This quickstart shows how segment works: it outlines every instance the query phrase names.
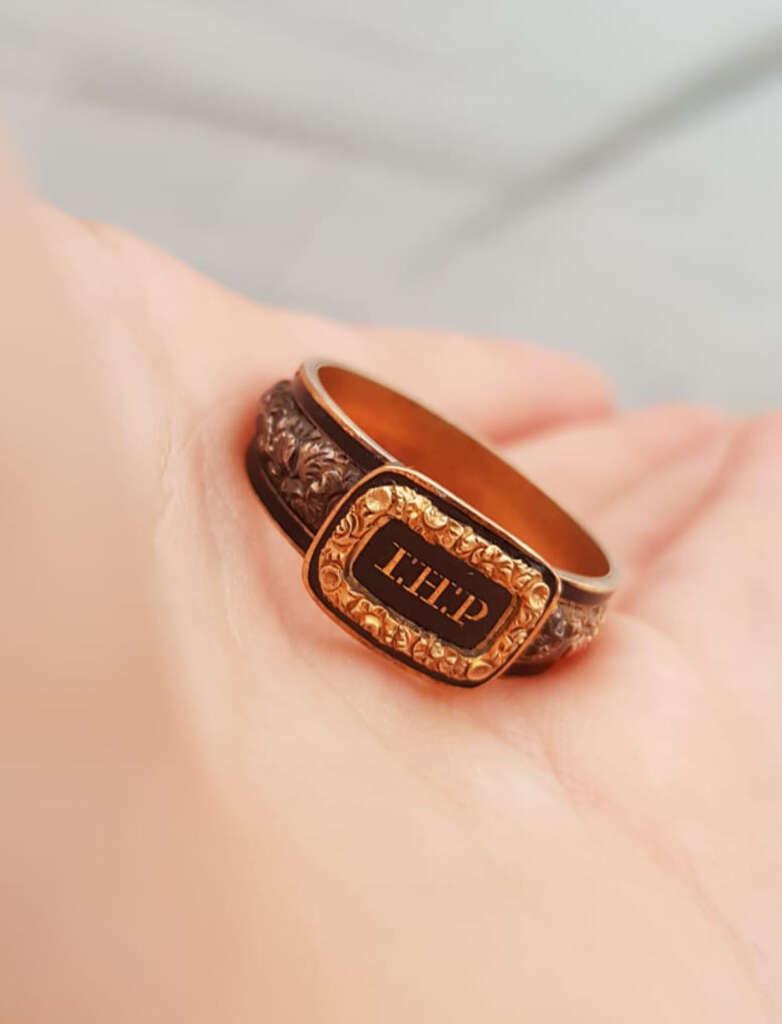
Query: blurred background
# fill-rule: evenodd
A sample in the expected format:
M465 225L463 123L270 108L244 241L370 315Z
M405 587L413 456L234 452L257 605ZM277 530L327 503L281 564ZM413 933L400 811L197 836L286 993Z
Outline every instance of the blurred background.
M151 239L207 273L261 301L354 319L431 326L529 338L596 359L614 375L624 402L685 396L752 409L779 403L782 392L782 0L620 0L568 3L557 0L394 0L137 0L122 5L101 0L0 0L0 105L40 192L71 212L116 222Z

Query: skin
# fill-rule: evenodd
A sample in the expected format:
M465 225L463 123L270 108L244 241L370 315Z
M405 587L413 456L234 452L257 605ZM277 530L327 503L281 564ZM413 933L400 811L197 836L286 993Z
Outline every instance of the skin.
M117 229L75 220L24 197L6 168L0 186L1 622L0 1020L26 1022L449 1022L764 1022L782 1019L782 587L782 414L742 417L684 405L617 411L601 374L576 360L531 346L407 331L360 328L258 307ZM601 534L624 569L624 583L600 641L591 651L535 679L503 678L475 691L456 690L403 673L347 636L304 594L299 556L270 521L245 479L242 458L260 392L312 353L333 357L387 378L489 439Z

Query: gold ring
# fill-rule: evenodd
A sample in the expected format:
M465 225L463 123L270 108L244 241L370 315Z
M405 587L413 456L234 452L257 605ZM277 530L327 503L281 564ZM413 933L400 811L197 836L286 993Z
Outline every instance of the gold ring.
M308 360L290 380L275 383L261 398L256 433L247 450L247 470L255 491L285 534L304 554L304 581L312 596L335 621L376 650L412 670L453 685L475 687L505 672L534 673L587 646L596 637L617 580L608 555L586 529L494 450L413 399L372 378L326 360Z

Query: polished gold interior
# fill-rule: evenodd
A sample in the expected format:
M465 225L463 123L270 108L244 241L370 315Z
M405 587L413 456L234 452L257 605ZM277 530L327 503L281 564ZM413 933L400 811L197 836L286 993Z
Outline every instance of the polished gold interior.
M341 367L319 366L318 375L325 392L364 434L400 462L426 475L493 520L561 571L591 577L604 577L611 571L604 552L579 524L535 485L488 448L452 424L410 399L370 379Z

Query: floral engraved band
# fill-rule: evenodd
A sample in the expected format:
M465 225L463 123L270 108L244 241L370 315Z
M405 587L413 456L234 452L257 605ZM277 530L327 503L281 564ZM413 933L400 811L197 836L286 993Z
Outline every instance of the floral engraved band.
M304 554L304 581L312 596L333 619L358 638L405 667L442 682L471 688L504 673L536 672L587 646L597 636L615 582L609 560L595 540L550 498L486 446L419 403L370 378L338 365L313 360L303 364L292 381L281 381L262 395L256 433L247 451L248 474L258 496L286 535Z

